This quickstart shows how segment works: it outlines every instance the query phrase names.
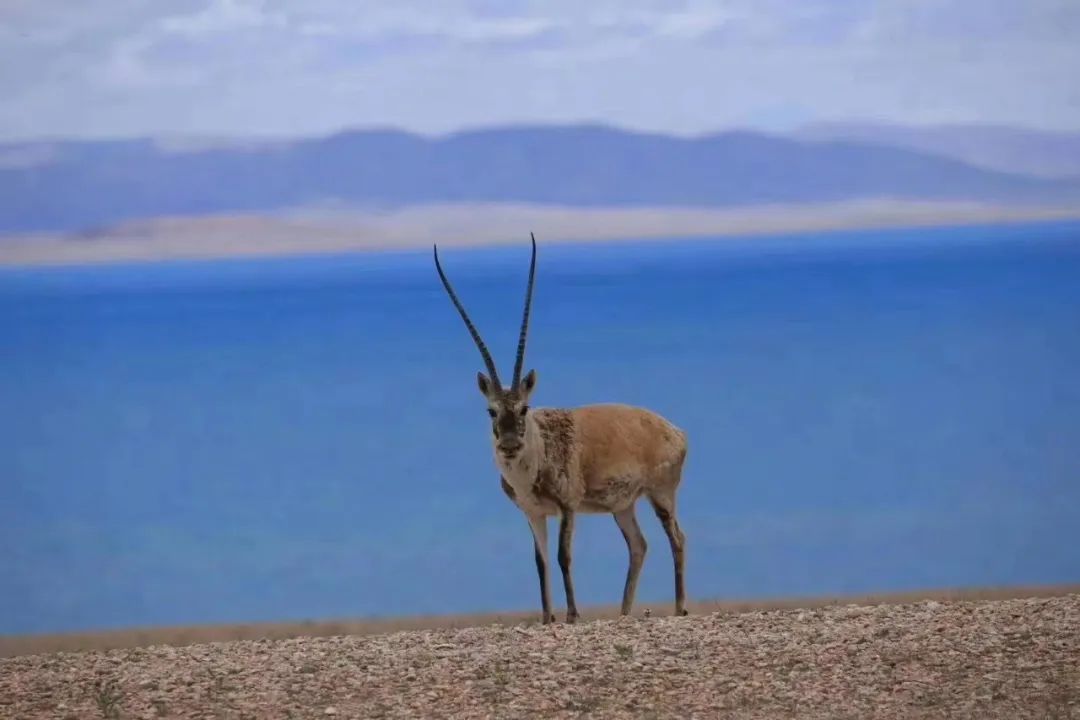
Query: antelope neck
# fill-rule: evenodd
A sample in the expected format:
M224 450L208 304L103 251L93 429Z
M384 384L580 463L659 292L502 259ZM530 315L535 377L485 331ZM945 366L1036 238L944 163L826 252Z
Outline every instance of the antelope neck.
M493 440L493 449L497 466L506 480L519 494L531 491L539 469L544 450L543 439L533 415L531 411L525 418L525 430L522 449L513 459L506 459L499 451L497 447L497 441Z

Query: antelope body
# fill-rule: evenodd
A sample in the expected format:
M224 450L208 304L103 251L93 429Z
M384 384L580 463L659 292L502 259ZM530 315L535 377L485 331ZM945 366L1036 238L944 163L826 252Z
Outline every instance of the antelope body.
M676 615L685 615L684 570L685 537L676 518L676 496L687 451L686 434L663 417L647 409L621 404L593 404L570 409L530 408L529 401L538 379L534 369L521 378L535 272L536 246L533 238L529 279L513 379L509 389L501 385L494 362L443 271L435 247L435 262L441 281L479 349L489 374L478 373L477 380L492 422L492 444L503 491L526 516L533 534L544 624L553 621L548 580L548 517L559 516L558 559L566 595L568 623L578 619L571 573L574 522L576 513L611 513L626 541L630 553L621 609L623 616L631 611L639 575L648 546L635 517L635 503L643 496L648 498L669 539L674 562Z

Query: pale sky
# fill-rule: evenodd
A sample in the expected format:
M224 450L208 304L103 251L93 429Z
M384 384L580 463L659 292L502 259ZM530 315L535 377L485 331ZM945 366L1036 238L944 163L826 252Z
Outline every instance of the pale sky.
M1080 131L1080 0L729 0L722 2L615 0L437 0L95 0L0 0L0 140L59 137L312 135L352 128L393 126L430 134L509 123L601 122L626 128L692 134L738 127L780 131L818 120L877 120L918 124L983 122Z

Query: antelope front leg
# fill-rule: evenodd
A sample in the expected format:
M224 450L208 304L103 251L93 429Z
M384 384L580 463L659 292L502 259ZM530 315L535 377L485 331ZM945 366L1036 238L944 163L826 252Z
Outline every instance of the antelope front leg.
M566 623L573 624L579 616L577 611L571 574L572 550L572 540L574 524L574 511L563 508L560 524L558 559L563 579L567 605Z
M551 605L547 569L547 548L548 544L547 531L547 520L544 515L528 517L534 540L536 568L538 572L541 596L543 617L543 624L551 624L554 620Z

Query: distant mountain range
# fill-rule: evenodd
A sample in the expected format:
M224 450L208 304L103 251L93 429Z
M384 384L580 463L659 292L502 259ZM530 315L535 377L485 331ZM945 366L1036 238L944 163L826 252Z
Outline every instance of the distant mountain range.
M1080 177L1080 133L1040 131L995 125L970 125L910 126L863 123L823 123L806 126L793 135L801 139L855 142L896 147L953 158L986 169L1052 178Z
M521 202L576 207L743 207L771 203L807 203L883 198L902 200L970 201L1019 205L1080 203L1080 137L980 128L935 132L872 126L817 126L786 136L730 131L691 139L584 125L497 128L432 138L391 130L346 131L329 137L276 142L175 143L148 139L0 145L0 233L47 231L77 232L137 219L244 212L273 212L319 205L395 208L432 203ZM1024 148L1046 148L1041 156Z

